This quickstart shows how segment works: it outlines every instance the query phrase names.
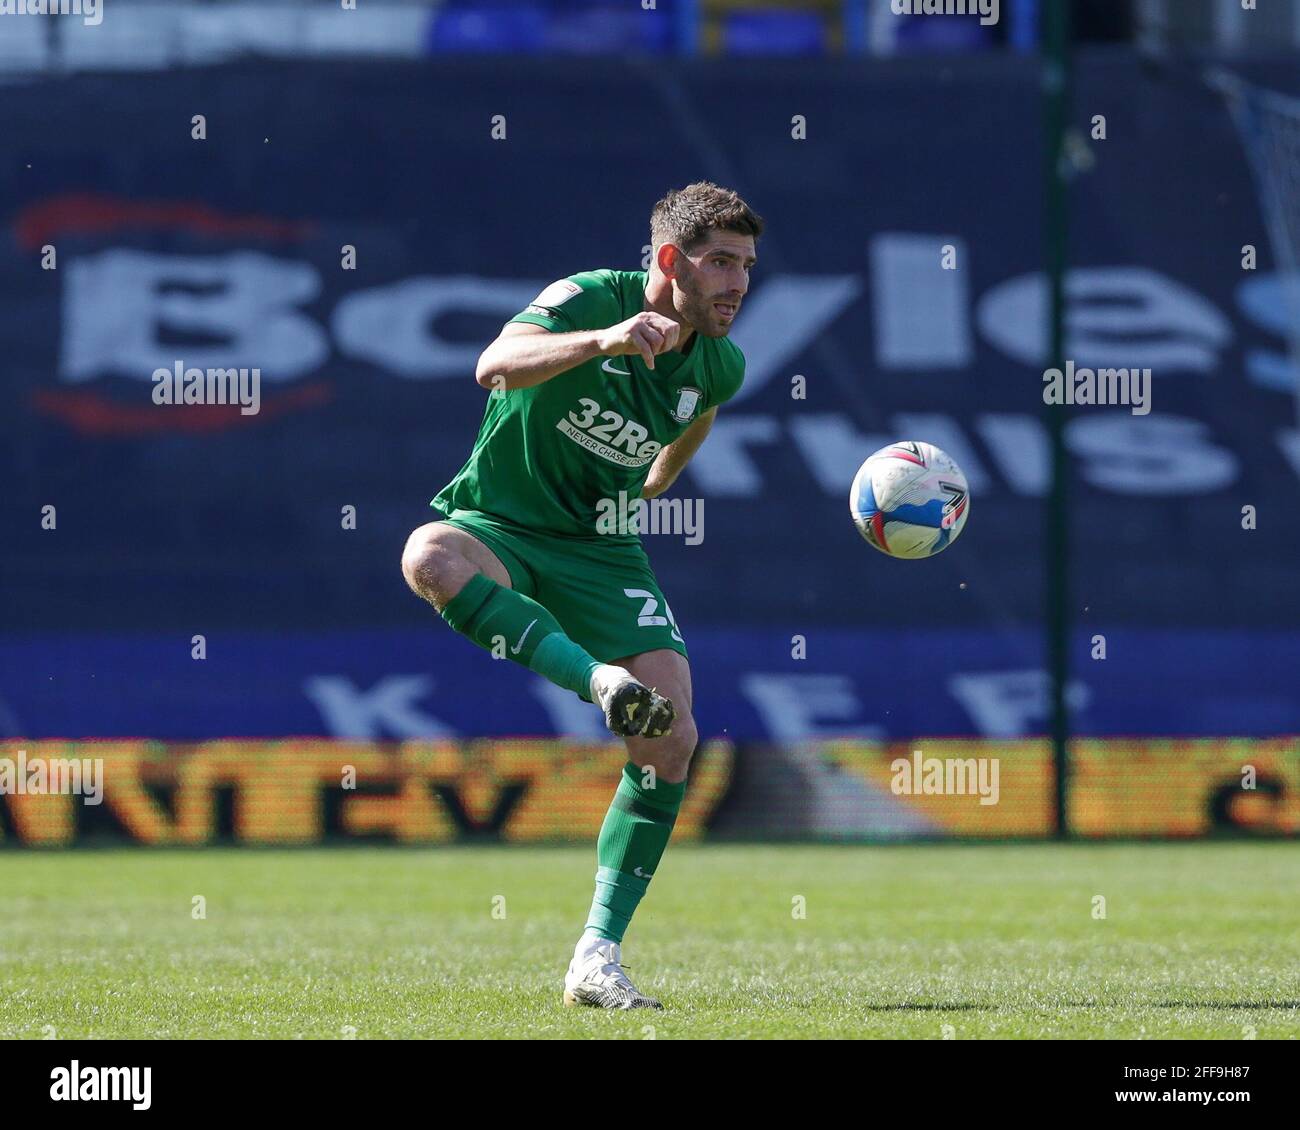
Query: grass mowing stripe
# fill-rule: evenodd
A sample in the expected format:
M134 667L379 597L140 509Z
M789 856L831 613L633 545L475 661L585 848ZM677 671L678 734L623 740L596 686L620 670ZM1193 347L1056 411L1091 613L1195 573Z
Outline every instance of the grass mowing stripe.
M606 1014L560 1007L561 978L590 902L594 849L517 847L141 850L0 854L0 1038L114 1038L359 1037L641 1038L648 1023L658 1037L1181 1038L1300 1037L1300 870L1296 846L1284 843L1196 843L1155 845L671 846L626 939L625 957L637 986L665 1001L664 1013ZM206 918L194 918L195 896L203 898Z

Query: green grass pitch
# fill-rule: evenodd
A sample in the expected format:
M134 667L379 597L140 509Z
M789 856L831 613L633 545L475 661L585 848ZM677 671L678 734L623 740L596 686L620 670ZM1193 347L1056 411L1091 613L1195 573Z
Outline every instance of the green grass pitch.
M594 848L470 846L436 849L371 849L0 852L0 1038L687 1038L842 1037L929 1038L1297 1038L1300 1033L1300 846L1285 843L1192 843L1154 845L672 846L626 940L624 958L637 985L665 1000L664 1012L604 1013L561 1006L561 978L588 906L595 867ZM193 917L194 896L205 899L206 919ZM1105 897L1105 918L1094 917L1094 897ZM793 915L801 896L807 917Z

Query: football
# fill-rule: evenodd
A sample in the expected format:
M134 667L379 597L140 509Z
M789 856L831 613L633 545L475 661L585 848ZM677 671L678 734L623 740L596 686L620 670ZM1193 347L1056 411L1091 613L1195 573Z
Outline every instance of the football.
M889 556L906 559L928 558L944 550L961 534L969 513L969 491L967 481L959 467L944 451L927 442L907 441L891 444L872 454L861 466L853 481L850 494L850 510L857 528L867 542Z

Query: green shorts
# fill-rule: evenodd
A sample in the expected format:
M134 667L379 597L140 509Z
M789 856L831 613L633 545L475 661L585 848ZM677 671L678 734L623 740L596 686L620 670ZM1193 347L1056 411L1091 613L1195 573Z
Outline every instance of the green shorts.
M509 573L513 589L536 600L554 616L566 634L599 661L606 662L666 647L687 657L684 641L640 543L601 539L567 538L530 531L480 512L455 510L444 521L469 533L493 551Z

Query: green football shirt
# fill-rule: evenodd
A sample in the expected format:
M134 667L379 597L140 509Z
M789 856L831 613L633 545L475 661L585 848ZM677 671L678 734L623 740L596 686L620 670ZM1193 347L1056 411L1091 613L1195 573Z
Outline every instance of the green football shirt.
M455 510L477 511L531 530L562 536L637 542L637 533L602 533L597 520L623 501L638 498L656 455L704 412L734 397L744 379L744 355L727 338L709 338L695 333L685 355L674 350L655 357L655 369L648 369L639 353L594 358L534 387L492 391L470 459L430 503L446 515ZM642 312L648 273L603 269L574 275L552 284L511 321L537 324L553 332L605 329Z

